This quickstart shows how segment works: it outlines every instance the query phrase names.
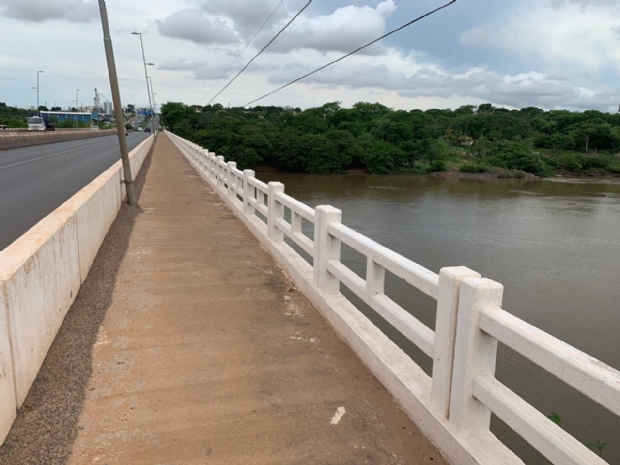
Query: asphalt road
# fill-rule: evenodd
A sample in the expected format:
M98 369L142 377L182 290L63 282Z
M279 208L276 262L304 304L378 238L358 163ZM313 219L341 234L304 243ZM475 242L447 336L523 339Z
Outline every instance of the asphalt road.
M120 157L117 135L98 138L57 143L0 151L0 251L5 248L117 161ZM128 147L130 151L151 134L139 132L127 135Z

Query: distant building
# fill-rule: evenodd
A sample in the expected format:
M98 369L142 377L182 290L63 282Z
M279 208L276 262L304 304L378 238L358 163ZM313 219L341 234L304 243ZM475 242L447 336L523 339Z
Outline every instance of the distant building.
M75 112L53 111L41 111L41 116L48 115L51 120L55 120L59 122L70 121L77 121L90 124L92 120L92 114L83 112Z

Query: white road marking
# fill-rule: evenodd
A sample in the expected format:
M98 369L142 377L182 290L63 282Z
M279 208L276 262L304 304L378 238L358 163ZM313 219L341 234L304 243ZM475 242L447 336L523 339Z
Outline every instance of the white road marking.
M88 145L65 151L51 154L19 162L4 166L0 166L0 170L6 169L17 166L40 160L51 157L69 153L81 150L86 148L96 146L108 141L103 141L105 142L100 142L93 144Z
M340 421L346 412L345 408L342 406L336 410L336 412L331 420L331 425L337 425Z

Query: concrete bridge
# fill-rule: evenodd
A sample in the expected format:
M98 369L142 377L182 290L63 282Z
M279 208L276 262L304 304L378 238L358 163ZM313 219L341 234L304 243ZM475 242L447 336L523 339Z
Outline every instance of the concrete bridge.
M498 341L509 347L616 415L620 415L620 373L502 310L503 286L463 266L443 268L436 274L343 225L341 211L327 205L312 208L287 195L282 183L261 183L250 170L238 171L235 163L169 133L159 138L151 157L152 137L133 150L131 162L139 177L141 212L124 206L120 165L115 165L0 254L0 441L0 463L388 463L517 464L524 463L489 431L492 412L555 464L602 464L606 462L501 383L494 376ZM384 287L386 270L437 301L436 328L427 327L389 298ZM430 377L339 292L344 285L434 361ZM360 277L339 260L342 243L367 257L366 276Z

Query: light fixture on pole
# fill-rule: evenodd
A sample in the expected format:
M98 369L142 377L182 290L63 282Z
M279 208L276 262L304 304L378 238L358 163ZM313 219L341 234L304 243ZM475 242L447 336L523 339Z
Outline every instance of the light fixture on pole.
M138 35L140 38L141 48L143 60L145 74L145 78L147 87L147 93L149 100L149 104L152 115L153 113L153 109L151 95L151 91L149 85L149 78L147 70L147 65L154 66L154 64L150 62L148 63L146 62L144 48L143 44L142 33L134 31L130 34L134 35ZM153 133L155 132L153 117L151 118Z
M39 107L39 81L39 74L44 72L45 71L38 70L37 73L37 88L36 86L37 92L37 115L40 116Z

